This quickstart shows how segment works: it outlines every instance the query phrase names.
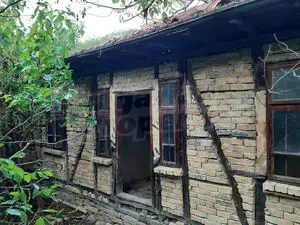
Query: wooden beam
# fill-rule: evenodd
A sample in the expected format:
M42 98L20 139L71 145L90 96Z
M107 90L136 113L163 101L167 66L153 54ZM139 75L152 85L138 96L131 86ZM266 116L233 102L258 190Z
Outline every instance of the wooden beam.
M187 100L186 93L186 86L187 64L187 60L185 60L178 63L179 71L181 73L180 86L179 108L180 134L180 143L182 167L183 173L182 180L182 184L183 206L183 213L185 221L185 224L190 224L191 215L190 210L190 206L189 183L189 179L188 177L189 171L187 155L187 127L186 98Z
M236 181L230 164L227 158L222 149L222 145L220 137L218 135L214 125L211 121L208 109L204 102L200 92L197 87L196 82L192 74L190 72L187 77L190 86L191 92L195 99L198 109L201 113L205 122L204 128L210 135L217 153L220 162L227 178L228 182L232 189L232 194L231 194L237 214L241 224L245 225L249 225L245 209L243 207L243 200L239 191L237 181Z

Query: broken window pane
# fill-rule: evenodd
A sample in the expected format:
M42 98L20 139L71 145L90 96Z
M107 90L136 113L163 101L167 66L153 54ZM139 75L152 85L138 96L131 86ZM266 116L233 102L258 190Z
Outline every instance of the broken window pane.
M100 156L106 153L107 153L108 147L108 141L106 140L98 140L97 142L97 146L96 150L97 148L96 152L96 156Z
M272 71L272 100L300 100L300 70L299 68L289 72L288 73L289 69L283 70Z
M299 153L300 153L300 110L289 110L291 111L283 110L275 110L277 111L273 111L273 151L276 152Z
M300 158L297 156L288 156L287 159L287 176L294 177L300 177L299 162Z
M56 135L63 135L64 133L64 121L63 117L59 116L55 116L55 123Z
M97 127L98 129L99 138L104 138L108 137L108 126L109 122L107 118L100 117L100 118L98 122L99 123Z
M174 115L170 114L171 115L167 114L169 115L163 115L163 143L168 144L174 144L175 142L175 120Z
M163 145L163 151L164 161L171 162L175 162L175 145Z
M60 150L64 150L63 148L65 144L65 142L62 142L55 144L52 144L60 141L66 139L66 133L65 118L63 113L56 111L49 114L49 117L47 129L47 142L49 143L53 143L47 145L47 147L52 148L58 149ZM62 109L63 110L64 110L63 106Z
M48 124L48 135L53 135L53 119L49 121Z
M174 95L175 87L175 83L167 83L169 84L165 84L161 86L162 98L162 106L166 107L171 106L175 105L174 104Z
M48 143L54 143L54 138L52 134L48 134Z
M285 166L285 156L283 155L275 155L274 158L274 174L279 175L285 176L286 171Z
M293 177L300 177L299 162L300 158L299 156L289 155L275 155L274 158L274 173L277 175Z
M98 106L99 108L97 109L102 110L107 110L108 108L108 94L106 93L99 93L98 96Z

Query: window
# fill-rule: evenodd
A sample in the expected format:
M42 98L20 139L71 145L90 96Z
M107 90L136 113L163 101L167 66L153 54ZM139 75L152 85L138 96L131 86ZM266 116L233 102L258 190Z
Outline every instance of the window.
M107 158L110 154L110 138L109 125L110 127L109 118L109 89L103 89L105 90L100 90L97 95L95 101L95 105L97 121L96 132L96 156L107 156Z
M300 69L298 68L291 69L294 67L295 63L287 63L285 64L269 66L269 73L268 77L270 93L268 96L268 100L269 122L271 135L270 139L270 149L271 163L270 163L272 175L279 178L287 177L291 179L300 178L300 171L298 165L300 162L300 90Z
M161 82L160 87L160 129L162 161L163 164L179 164L179 155L178 153L179 149L179 145L178 141L179 137L178 126L179 125L178 118L178 97L179 83L176 79L175 81Z
M65 109L66 104L64 102L61 107L61 110L57 111L53 110L50 114L50 117L48 121L47 134L48 147L53 148L60 150L65 150L66 144L66 142L62 142L62 140L66 139L66 132L65 119L66 107ZM52 143L57 143L55 144L50 144Z

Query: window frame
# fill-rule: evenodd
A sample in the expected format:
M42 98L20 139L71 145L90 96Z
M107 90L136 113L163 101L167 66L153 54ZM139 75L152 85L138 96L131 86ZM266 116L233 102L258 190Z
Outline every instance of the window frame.
M62 102L61 105L61 111L59 111L51 110L49 118L47 122L47 131L46 136L47 142L46 147L62 151L66 151L66 142L62 142L58 144L52 144L58 142L57 139L58 136L62 139L58 141L60 141L66 139L67 137L67 130L66 126L60 127L62 135L57 135L56 133L57 129L56 123L57 119L55 118L60 117L62 117L63 125L66 121L67 102ZM52 133L50 135L49 132L49 124L51 124L52 129ZM49 142L49 136L52 136L53 138L53 142Z
M180 86L180 81L177 77L176 79L160 80L159 83L159 123L160 127L159 131L160 137L160 164L163 165L173 167L180 167L181 164L180 159L180 134L179 130L180 126L179 117L179 108ZM163 147L164 145L163 141L164 143L163 117L165 115L173 115L174 117L174 136L175 134L174 141L174 148L175 146L174 152L175 156L174 157L175 161L173 162L164 160L164 151ZM162 86L168 84L173 84L171 83L175 84L174 92L173 95L173 99L174 105L172 106L163 106L162 103L163 98L162 94Z
M105 88L103 89L99 89L96 94L94 101L94 104L96 115L97 124L95 128L96 137L96 141L95 156L98 157L103 157L110 158L111 156L111 152L110 133L110 103L109 105L110 97L110 88ZM100 123L101 125L100 120L104 118L107 122L107 137L100 137L100 135L98 131L99 129ZM107 105L106 109L98 109L99 105L99 96L103 94L107 96L106 102L107 100ZM101 143L102 142L106 142L107 146L105 152L101 152L99 147Z
M273 63L268 65L267 68L267 81L270 87L268 87L268 89L273 86L272 77L272 72L276 70L286 68L290 68L296 64L298 62L294 60L290 60L292 61L288 61L277 63ZM270 93L269 92L267 96L268 104L275 105L285 105L296 104L300 104L300 99L298 100L273 100L272 98L272 94ZM296 69L300 69L300 63L299 65L294 68Z
M267 144L268 152L268 159L267 163L268 173L268 178L271 179L285 182L289 183L293 183L300 184L300 178L281 175L275 174L275 163L274 156L276 155L295 156L299 157L299 163L300 161L300 154L294 153L288 153L284 154L278 153L273 152L273 112L277 110L283 110L287 111L294 110L300 110L300 100L272 100L272 93L267 92L267 114L268 118L267 120L268 134L267 136L268 140ZM284 68L290 68L297 63L294 59L290 61L287 61L278 63L274 63L267 65L267 79L269 87L268 88L272 87L272 72ZM299 64L295 69L300 68ZM287 168L286 167L284 173L286 173Z

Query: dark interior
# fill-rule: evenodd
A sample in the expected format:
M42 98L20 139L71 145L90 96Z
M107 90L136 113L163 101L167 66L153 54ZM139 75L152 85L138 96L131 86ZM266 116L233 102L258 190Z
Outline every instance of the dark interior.
M118 125L119 143L120 147L119 149L121 162L120 169L123 182L123 191L130 194L145 198L151 198L151 165L150 158L151 160L150 145L150 95L135 95L133 96L123 96L118 98L119 108L119 118Z

